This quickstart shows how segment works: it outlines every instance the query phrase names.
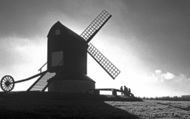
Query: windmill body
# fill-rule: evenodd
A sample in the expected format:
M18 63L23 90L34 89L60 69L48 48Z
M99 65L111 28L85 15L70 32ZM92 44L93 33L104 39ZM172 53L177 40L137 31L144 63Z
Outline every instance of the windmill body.
M71 75L75 74L80 75L86 75L87 71L87 50L88 46L84 40L78 35L68 28L63 25L62 25L59 21L53 25L49 32L48 37L48 60L47 58L48 64L47 62L48 69L49 71L54 72L54 71L58 73L59 72L64 75L67 74L67 75L71 74Z
M95 82L88 77L87 74L87 52L88 44L78 35L68 28L63 25L59 22L56 22L52 27L49 32L48 37L48 64L47 62L48 71L57 73L56 74L56 76L52 78L47 82L49 82L48 89L49 92L57 92L78 93L76 92L84 93L89 90L95 88Z

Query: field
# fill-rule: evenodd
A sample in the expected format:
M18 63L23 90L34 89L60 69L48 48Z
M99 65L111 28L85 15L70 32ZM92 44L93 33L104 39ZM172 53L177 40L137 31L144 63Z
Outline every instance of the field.
M190 101L161 101L149 100L145 100L142 102L124 102L114 101L116 102L108 101L104 103L106 103L113 106L137 116L142 119L190 119Z
M120 118L121 119L125 118L130 119L190 119L190 101L157 101L153 100L135 101L130 100L126 101L121 100L113 101L101 97L85 95L72 95L48 94L32 93L28 94L26 93L6 94L0 93L0 118L40 118L48 119L55 118L65 118L80 119L78 118L87 119L91 118L94 119L100 119L98 118L105 119L116 119ZM111 99L116 99L112 97L108 97Z

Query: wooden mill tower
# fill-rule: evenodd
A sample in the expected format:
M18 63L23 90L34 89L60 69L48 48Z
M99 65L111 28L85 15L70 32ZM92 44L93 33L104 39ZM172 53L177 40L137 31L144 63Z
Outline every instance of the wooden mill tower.
M63 25L58 21L58 22L53 25L49 32L48 37L48 59L47 66L49 71L52 72L56 72L56 76L52 78L48 81L50 83L48 87L48 91L51 92L69 92L67 93L74 92L72 93L79 92L85 92L90 89L94 89L95 87L95 82L87 76L87 51L88 45L84 39Z

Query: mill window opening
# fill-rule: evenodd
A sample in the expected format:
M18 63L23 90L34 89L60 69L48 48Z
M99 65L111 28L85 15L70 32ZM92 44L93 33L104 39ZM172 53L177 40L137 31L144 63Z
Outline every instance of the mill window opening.
M63 51L55 51L57 52L52 52L51 57L52 57L51 60L51 65L52 67L63 66L64 65L64 61L63 58L64 60L64 55Z
M60 35L61 33L59 29L55 30L55 35Z

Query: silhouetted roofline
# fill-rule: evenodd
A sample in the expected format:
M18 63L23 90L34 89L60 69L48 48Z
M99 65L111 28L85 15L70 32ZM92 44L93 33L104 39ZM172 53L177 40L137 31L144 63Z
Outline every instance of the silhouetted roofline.
M54 30L58 28L60 28L61 31L62 29L65 33L65 31L69 33L72 33L74 37L75 37L82 42L86 42L85 43L87 42L79 35L67 27L63 25L60 21L57 21L50 29L47 36L48 38L52 35L51 34L53 35L54 34ZM66 29L68 30L65 30Z

